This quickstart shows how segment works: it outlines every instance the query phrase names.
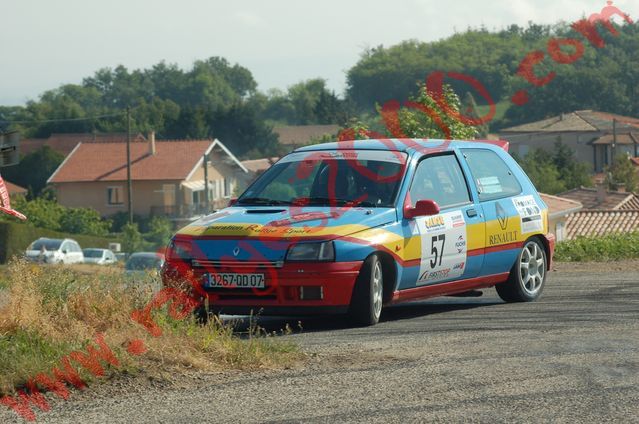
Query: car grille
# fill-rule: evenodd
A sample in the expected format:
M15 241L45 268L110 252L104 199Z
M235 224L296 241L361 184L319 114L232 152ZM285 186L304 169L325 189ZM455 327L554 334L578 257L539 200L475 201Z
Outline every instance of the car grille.
M195 268L207 268L211 267L215 268L236 269L238 270L243 269L272 268L283 268L283 261L230 261L210 260L192 259L192 266Z

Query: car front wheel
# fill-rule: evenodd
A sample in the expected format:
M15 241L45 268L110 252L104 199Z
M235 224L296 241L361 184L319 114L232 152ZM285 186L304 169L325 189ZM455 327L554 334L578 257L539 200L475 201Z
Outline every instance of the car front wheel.
M356 282L350 308L350 315L355 324L366 326L377 324L381 315L383 300L383 274L382 265L377 255L371 255L365 261Z
M544 248L537 239L530 239L524 245L514 265L506 282L496 285L497 292L501 299L507 302L527 302L536 300L541 294L545 283L546 276L547 260Z

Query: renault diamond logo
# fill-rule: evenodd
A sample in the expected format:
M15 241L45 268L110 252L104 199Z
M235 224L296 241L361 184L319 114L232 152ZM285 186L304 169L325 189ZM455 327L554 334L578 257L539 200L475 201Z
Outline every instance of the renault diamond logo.
M508 221L508 217L506 212L501 205L497 202L496 205L496 215L499 223L502 230L506 230Z
M236 247L233 251L233 255L235 256L239 256L238 255L240 251L240 248L238 247Z

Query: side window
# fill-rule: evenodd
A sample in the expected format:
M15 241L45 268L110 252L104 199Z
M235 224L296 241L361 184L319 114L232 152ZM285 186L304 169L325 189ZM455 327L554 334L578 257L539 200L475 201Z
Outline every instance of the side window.
M441 209L470 202L470 198L466 182L459 164L455 156L451 154L445 155L428 157L419 163L409 191L411 205L414 206L417 201L430 199L436 201Z
M506 163L494 151L479 149L465 149L462 150L471 171L472 176L477 186L479 199L481 201L487 201L520 194L522 190L521 186Z
M60 250L61 252L67 250L65 251L69 252L71 251L70 246L68 242L63 242L60 248Z

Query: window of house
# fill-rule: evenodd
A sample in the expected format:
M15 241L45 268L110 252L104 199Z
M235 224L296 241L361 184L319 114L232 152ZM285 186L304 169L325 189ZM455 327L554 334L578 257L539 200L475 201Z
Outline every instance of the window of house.
M493 151L480 149L464 149L463 152L478 190L479 201L483 201L492 200L519 194L522 190L521 186L509 167L499 155Z
M413 207L418 200L434 200L442 209L471 202L470 197L466 182L459 164L455 156L451 154L434 156L425 158L419 163L409 191L410 199Z
M223 181L223 194L225 198L230 197L231 195L232 190L231 185L231 180L226 178L224 178Z
M121 205L124 203L123 196L123 189L120 185L115 187L108 187L107 190L107 203L110 205Z

